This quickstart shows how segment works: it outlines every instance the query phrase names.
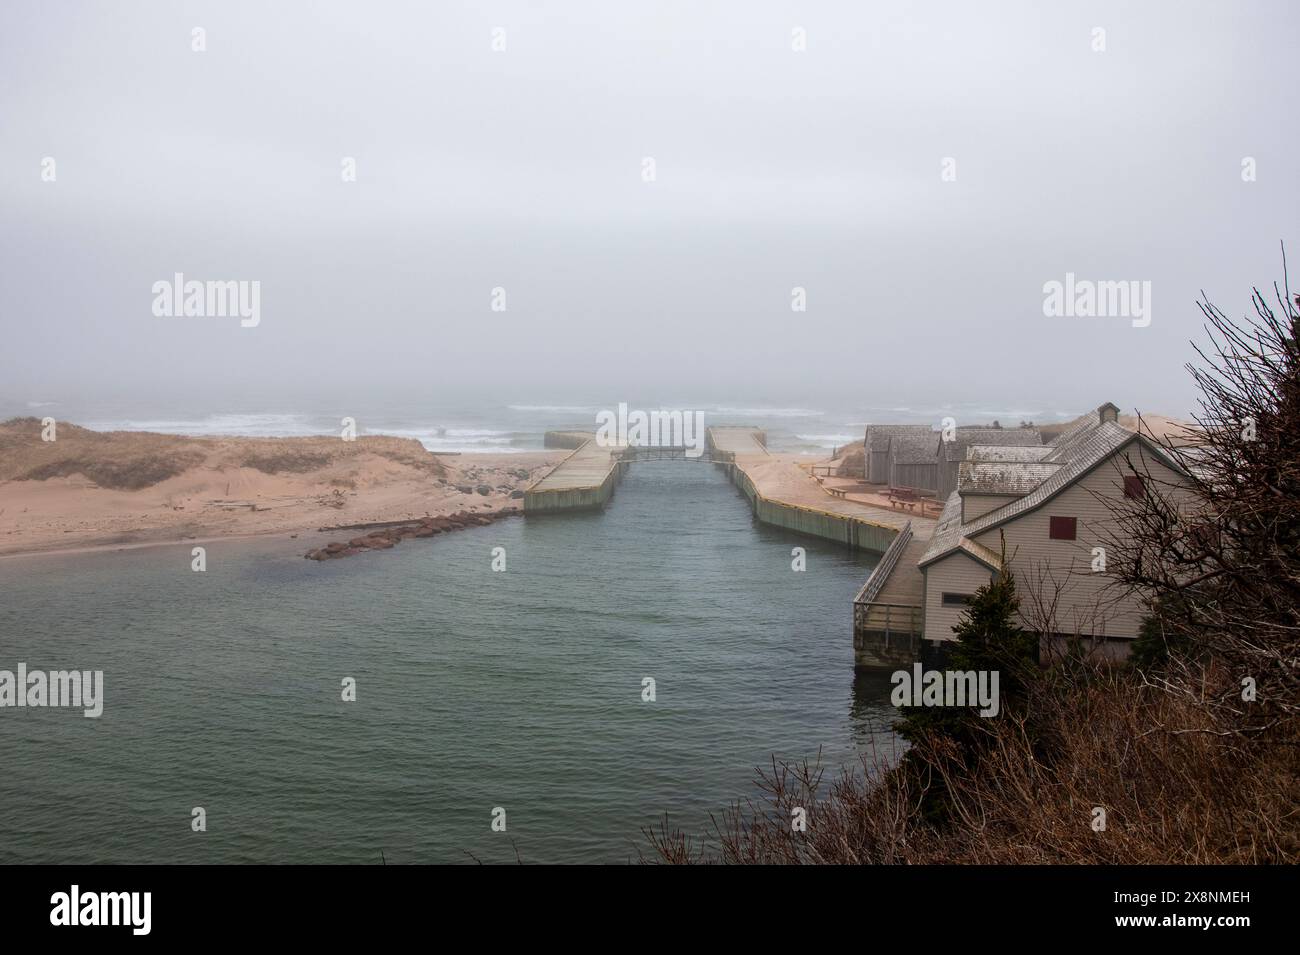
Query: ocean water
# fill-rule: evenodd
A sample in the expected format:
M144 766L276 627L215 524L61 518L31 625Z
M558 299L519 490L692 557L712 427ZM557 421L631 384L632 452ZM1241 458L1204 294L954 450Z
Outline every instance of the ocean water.
M355 417L360 432L415 438L433 452L516 452L541 450L546 430L594 430L598 411L616 409L619 402L529 403L402 402L372 399L363 407L330 407L328 403L246 400L227 401L218 411L192 403L192 398L163 403L99 398L92 402L0 399L0 420L19 415L51 416L96 430L141 430L194 435L238 435L260 437L339 434L341 417ZM705 427L730 424L764 428L773 451L820 455L852 442L860 442L868 422L931 423L937 427L946 415L962 423L1000 421L1007 425L1029 419L1044 423L1073 417L1074 412L965 406L847 406L829 403L750 403L655 399L626 402L631 409L652 410L661 408L701 412Z
M206 573L191 572L189 546L0 561L0 668L104 670L104 712L98 720L69 709L0 708L0 862L380 863L469 862L623 862L635 858L643 829L663 819L697 833L733 799L754 795L754 769L772 758L816 757L831 767L854 763L863 750L895 751L887 677L854 677L850 603L876 558L759 525L720 470L699 461L638 462L603 513L509 520L336 562L302 560L315 535L208 544ZM807 550L807 572L791 571L791 548ZM192 808L206 809L207 832L191 832ZM358 699L343 703L340 681L355 678ZM506 548L506 572L490 570L494 547ZM506 810L506 832L490 829L496 807ZM655 679L656 701L641 701L645 677Z

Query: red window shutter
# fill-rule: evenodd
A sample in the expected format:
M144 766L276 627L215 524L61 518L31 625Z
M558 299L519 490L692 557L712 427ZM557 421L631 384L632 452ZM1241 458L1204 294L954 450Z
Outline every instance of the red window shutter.
M1077 518L1052 516L1049 520L1049 538L1056 540L1075 540L1077 536Z
M1142 498L1144 495L1144 483L1142 477L1138 476L1124 476L1124 496L1127 498Z

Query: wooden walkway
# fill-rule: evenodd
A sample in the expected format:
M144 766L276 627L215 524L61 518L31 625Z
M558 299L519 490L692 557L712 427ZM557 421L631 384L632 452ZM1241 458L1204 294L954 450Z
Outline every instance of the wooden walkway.
M525 514L599 508L611 497L626 465L620 462L621 446L601 446L591 434L570 454L545 475L525 489L524 504Z
M922 519L910 523L899 535L868 578L854 600L854 634L855 668L871 670L889 670L915 661L921 657L924 627L925 577L918 564L932 538L936 522Z
M713 427L706 430L706 443L709 448L731 455L754 455L767 456L768 452L765 445L765 435L760 429L748 427Z
M913 537L901 554L898 562L884 580L877 594L877 602L888 605L921 607L924 595L924 577L917 565L929 544L932 528L920 528L915 525Z

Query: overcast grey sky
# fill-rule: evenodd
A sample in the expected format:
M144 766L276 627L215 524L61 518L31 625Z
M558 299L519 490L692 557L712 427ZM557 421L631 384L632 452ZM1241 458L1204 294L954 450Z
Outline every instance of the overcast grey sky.
M797 405L832 395L866 404L979 401L1082 408L1106 399L1148 410L1185 411L1193 395L1182 367L1201 326L1194 302L1201 287L1232 315L1246 311L1250 286L1280 279L1279 240L1287 240L1300 275L1300 186L1294 49L1300 5L1286 2L1003 3L731 2L79 3L6 0L0 21L0 398L21 401L134 394L165 404L180 395L314 396L483 394L487 400L673 393ZM151 285L173 275L261 282L261 323L155 318ZM1084 279L1152 282L1150 327L1119 318L1045 318L1042 286L1071 272ZM792 287L807 288L807 312L791 312ZM342 157L356 157L357 182L342 181ZM507 290L507 312L489 309L495 286ZM657 181L643 182L642 158L655 158ZM192 51L192 28L206 31L206 51ZM1243 157L1255 159L1256 181L1242 181ZM941 178L944 157L956 159L956 181ZM55 159L56 181L42 181L43 158ZM806 51L792 50L794 28L806 30ZM493 28L505 29L506 50L492 50Z

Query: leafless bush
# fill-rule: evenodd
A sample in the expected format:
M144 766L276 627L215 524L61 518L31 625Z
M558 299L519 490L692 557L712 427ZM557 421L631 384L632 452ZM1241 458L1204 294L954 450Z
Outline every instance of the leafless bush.
M1130 461L1129 468L1144 480L1141 498L1113 506L1117 528L1108 543L1117 579L1150 595L1163 632L1191 653L1255 683L1259 705L1247 723L1252 730L1300 713L1300 339L1300 296L1295 306L1278 290L1279 315L1255 289L1253 318L1235 322L1207 301L1200 304L1212 345L1198 350L1205 367L1188 366L1201 392L1195 430L1201 438L1199 446L1179 447L1164 441L1163 451L1187 473L1179 487L1156 479L1142 462ZM1229 686L1221 703L1230 708L1241 687Z
M1208 670L1183 669L1157 686L1136 673L1093 667L1053 670L1024 711L985 723L985 737L973 764L953 757L951 741L935 736L916 744L903 764L883 773L874 758L828 782L817 764L775 764L759 778L761 797L731 806L706 836L692 838L664 823L646 834L649 847L642 860L674 864L949 863L1000 864L1293 863L1300 860L1300 768L1294 738L1240 737L1207 702L1227 677ZM927 788L942 785L951 799L945 821L930 821L918 810ZM807 832L793 831L792 813L801 807L807 810Z

